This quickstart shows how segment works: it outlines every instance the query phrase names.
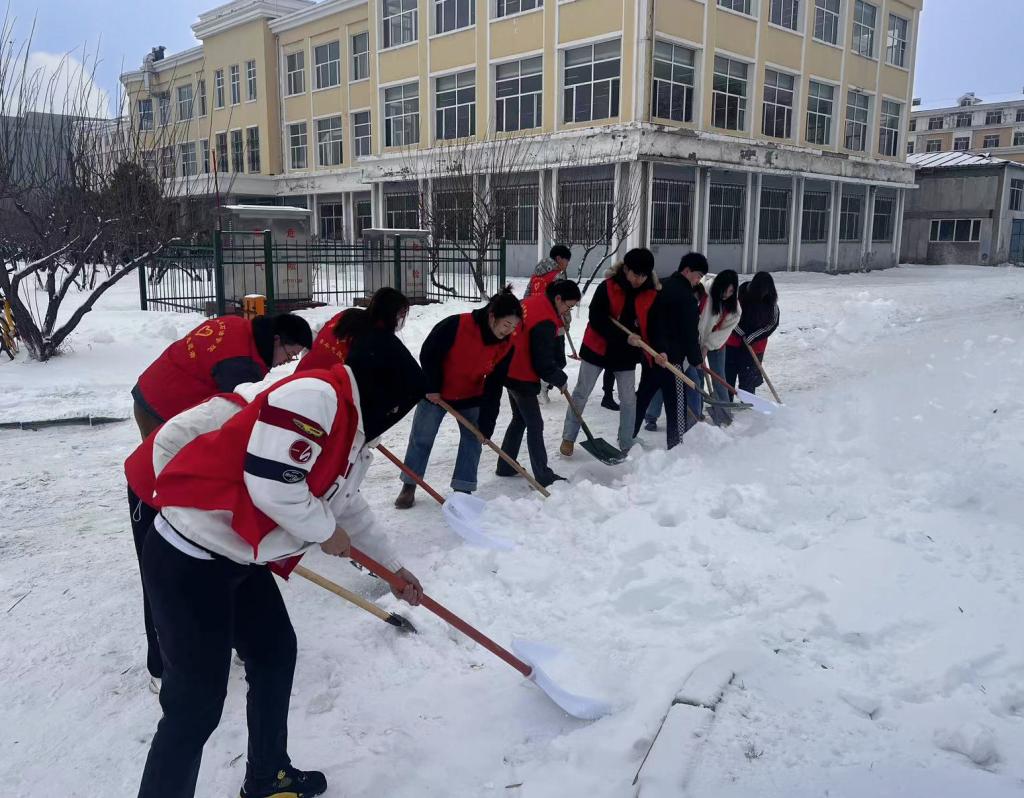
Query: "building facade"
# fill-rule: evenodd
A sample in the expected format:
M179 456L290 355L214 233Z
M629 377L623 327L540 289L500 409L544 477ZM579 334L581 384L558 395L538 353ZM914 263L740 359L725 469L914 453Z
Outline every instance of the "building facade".
M921 0L324 0L236 0L200 16L192 28L202 45L168 57L154 49L140 70L123 75L134 123L152 140L150 165L156 173L241 202L277 201L309 207L319 236L355 240L366 227L420 227L427 209L442 205L457 217L479 211L492 190L507 214L510 274L525 274L556 238L577 246L651 246L665 272L690 248L706 252L715 268L844 271L896 264L906 193L915 186L905 152ZM452 177L475 162L487 167L472 192ZM496 180L498 159L511 176ZM499 156L519 141L519 156Z
M1005 102L985 102L969 92L959 98L957 106L912 111L909 136L907 142L908 154L962 152L989 154L1005 160L1024 162L1024 98Z

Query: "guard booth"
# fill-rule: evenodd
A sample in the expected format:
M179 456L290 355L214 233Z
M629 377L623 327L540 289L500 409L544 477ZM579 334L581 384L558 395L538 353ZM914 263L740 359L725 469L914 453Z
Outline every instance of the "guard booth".
M429 231L416 229L365 229L363 233L363 275L364 293L367 300L378 289L385 286L397 288L414 304L425 304L429 301L427 294L429 279L430 255L428 245Z
M223 265L224 298L227 312L241 312L247 296L261 295L267 298L276 309L306 307L312 304L313 284L313 260L309 255L311 212L305 208L290 206L230 205L221 207L221 254Z

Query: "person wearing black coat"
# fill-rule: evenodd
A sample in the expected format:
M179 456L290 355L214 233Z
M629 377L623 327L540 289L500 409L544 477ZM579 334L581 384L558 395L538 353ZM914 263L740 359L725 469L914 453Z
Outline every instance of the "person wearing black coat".
M741 308L741 319L726 344L725 378L734 388L738 383L740 389L752 393L764 382L761 372L751 356L751 350L762 363L769 338L779 326L780 317L777 291L771 273L758 271L751 280L739 286L738 297Z

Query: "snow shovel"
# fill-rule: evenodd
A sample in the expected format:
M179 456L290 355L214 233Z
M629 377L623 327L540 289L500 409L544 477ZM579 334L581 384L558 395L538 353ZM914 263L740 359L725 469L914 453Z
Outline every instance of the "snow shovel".
M571 358L575 360L580 360L577 350L568 331L568 327L565 327L565 336L570 348L572 353Z
M742 403L765 415L772 415L780 406L746 391L741 389L735 388L719 375L706 365L702 364L701 368L710 379L721 384L724 388L732 394Z
M486 502L477 497L456 492L452 494L446 499L406 466L404 462L382 445L378 445L378 450L404 473L411 478L429 495L441 505L443 516L451 529L468 542L485 547L499 549L513 549L515 545L511 540L485 533L479 526L479 519L486 506Z
M538 482L513 458L506 453L491 440L483 435L481 431L470 421L442 399L438 399L438 405L455 418L461 425L474 434L481 443L486 445L490 448L502 459L528 481L529 485L546 498L550 496L549 492Z
M761 375L771 392L775 400L779 405L783 404L766 371L760 359L754 351L750 344L745 342L746 347L750 354Z
M316 584L363 609L403 632L417 633L416 629L410 621L398 613L390 613L356 593L347 589L300 565L296 565L292 572Z
M538 686L567 713L579 719L593 720L611 712L611 706L605 701L574 693L557 684L543 669L544 664L551 661L557 653L555 649L540 643L517 641L512 644L519 656L505 649L425 594L421 598L420 604L504 661ZM404 589L406 583L401 577L356 548L352 548L349 555L352 560L381 578L398 591Z
M617 465L627 460L627 455L603 439L594 437L567 389L563 386L560 390L565 398L581 426L587 439L580 446L598 460L608 465Z

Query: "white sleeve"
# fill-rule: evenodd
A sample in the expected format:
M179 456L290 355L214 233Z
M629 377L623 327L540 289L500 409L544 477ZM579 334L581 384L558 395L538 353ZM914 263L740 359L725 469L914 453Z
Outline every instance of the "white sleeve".
M703 344L711 351L715 351L724 346L726 342L739 322L740 318L740 313L732 313L726 317L724 323L716 330L712 330L708 335L707 343Z
M306 480L322 450L322 444L333 424L338 408L335 390L323 380L309 378L294 380L269 392L264 406L253 428L247 448L244 471L244 482L254 505L293 537L310 542L324 542L334 533L335 521L327 502L311 494Z
M227 399L214 397L173 417L160 428L154 440L153 453L154 474L159 475L175 455L187 444L201 435L218 429L240 409L239 405Z
M346 531L353 545L394 570L401 567L394 552L367 501L359 491L360 484L372 460L372 454L367 447L359 454L359 458L348 478L339 478L330 492L329 506L338 526Z

